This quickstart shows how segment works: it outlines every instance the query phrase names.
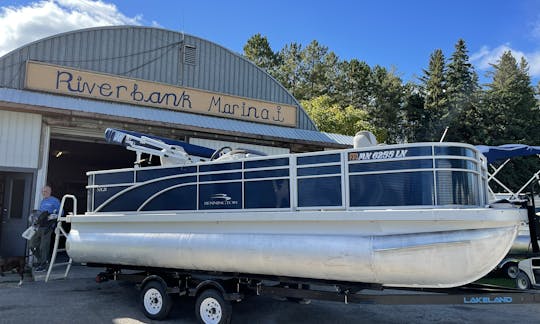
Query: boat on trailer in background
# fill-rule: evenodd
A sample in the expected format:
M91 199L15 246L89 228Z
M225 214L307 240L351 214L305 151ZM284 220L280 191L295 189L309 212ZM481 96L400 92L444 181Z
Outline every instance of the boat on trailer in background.
M519 262L524 259L540 256L540 198L538 194L540 186L540 170L537 170L517 191L511 189L502 182L496 177L513 158L519 157L536 156L540 158L540 146L533 146L521 144L506 144L498 146L477 145L477 149L486 157L489 166L492 170L488 170L488 185L490 201L494 202L501 201L518 201L526 197L530 197L529 202L529 222L520 226L517 236L508 254L497 266L495 270L500 271L509 278L516 279L519 273ZM523 264L532 265L531 260ZM497 187L502 188L502 190L493 190Z
M520 224L527 221L526 211L509 204L488 206L487 169L486 159L474 146L457 143L419 143L378 146L370 133L360 133L353 149L270 156L248 150L225 148L215 152L126 131L107 129L107 139L137 152L137 161L143 153L159 155L164 165L88 172L88 212L68 216L66 221L72 224L66 243L67 253L76 262L134 268L150 267L199 271L250 274L378 284L388 287L439 288L460 286L479 279L491 271L508 252L516 236Z

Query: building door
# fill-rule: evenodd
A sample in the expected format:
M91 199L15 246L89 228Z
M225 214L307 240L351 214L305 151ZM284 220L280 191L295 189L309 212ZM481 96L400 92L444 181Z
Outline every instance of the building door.
M28 218L30 211L31 201L32 173L4 172L0 172L0 255L5 256L21 256L25 255L27 241L21 237L22 232L25 230L28 224Z

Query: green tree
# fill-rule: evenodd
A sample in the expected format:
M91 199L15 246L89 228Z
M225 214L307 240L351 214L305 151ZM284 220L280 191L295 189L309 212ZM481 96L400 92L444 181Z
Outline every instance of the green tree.
M426 116L424 106L424 98L422 95L420 87L413 83L407 83L404 87L405 98L404 101L403 113L404 123L403 130L405 141L410 142L414 142L421 141L427 137L425 125Z
M243 47L244 56L258 66L268 71L275 69L277 62L277 56L272 50L266 36L263 36L259 33L252 36Z
M371 68L367 63L355 59L348 61L343 61L339 63L339 71L338 78L336 81L336 92L335 97L340 106L352 106L356 108L366 108L370 100L371 78Z
M447 114L448 109L447 104L446 88L445 69L446 71L445 60L442 50L438 49L431 54L429 64L428 70L424 70L424 74L421 78L422 86L424 97L424 101L425 117L424 126L426 130L426 138L419 139L423 141L438 141L444 132L445 125L442 124L442 117Z
M302 52L302 48L301 44L295 43L291 43L281 49L278 54L278 65L272 75L287 89L292 93L295 98L301 99L301 72Z
M339 57L333 52L329 52L323 59L324 71L325 74L323 80L323 89L321 93L329 95L336 103L339 96L339 91L338 82L340 74L341 74Z
M327 94L330 83L335 78L329 79L333 66L337 65L337 56L333 53L328 53L328 47L320 45L315 39L301 52L300 81L300 86L301 90L298 99L308 99Z
M368 113L366 111L349 106L343 108L333 102L333 101L328 95L324 95L307 100L302 100L301 104L316 124L319 130L325 132L336 133L353 136L360 130L365 130L373 132L376 135L381 136L382 132L373 126L369 121Z
M512 55L509 50L503 54L498 62L492 65L494 70L491 74L493 78L486 91L485 108L490 117L485 126L489 129L489 135L486 139L486 144L498 145L511 142L516 143L533 144L537 138L538 124L538 110L534 89L530 83L530 78L528 74L528 64L523 58L518 66L516 59Z
M467 110L474 110L477 108L476 93L479 91L478 78L471 63L469 61L468 52L464 39L459 39L455 46L455 50L451 57L446 70L446 95L448 102L448 109L445 115L442 116L442 125L449 128L450 130L446 139L449 140L458 141L466 139L465 134L468 131L464 128L462 117L474 115L474 112L467 112Z
M383 136L382 140L388 143L394 143L403 141L405 136L402 132L402 120L401 110L404 100L404 91L402 81L396 74L395 71L389 71L385 68L377 65L372 69L371 76L371 97L367 108L371 122L375 127L386 131L386 136Z
M538 132L540 128L539 117L540 113L528 72L528 63L522 58L519 65L509 50L503 54L498 62L492 65L492 81L488 86L486 93L484 112L486 117L482 126L486 129L486 136L483 140L484 144L493 145L499 145L507 143L520 143L532 145L540 144ZM497 177L500 180L511 188L516 190L529 179L532 174L540 168L537 158L515 159L509 163Z

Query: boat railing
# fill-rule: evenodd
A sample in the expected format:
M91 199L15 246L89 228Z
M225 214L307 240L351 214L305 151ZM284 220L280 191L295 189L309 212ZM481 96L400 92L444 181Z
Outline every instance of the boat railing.
M486 206L487 202L487 164L484 158L473 146L456 143L421 143L406 145L377 146L366 148L259 157L228 161L216 161L167 167L151 167L89 172L89 211L108 211L105 207L124 195L129 198L129 191L142 191L145 186L153 200L141 201L135 211L144 211L159 206L154 200L163 194L191 195L197 202L185 210L219 211L231 209L272 210L349 209L384 208L391 206L401 206L407 208L431 208L435 206L464 207Z

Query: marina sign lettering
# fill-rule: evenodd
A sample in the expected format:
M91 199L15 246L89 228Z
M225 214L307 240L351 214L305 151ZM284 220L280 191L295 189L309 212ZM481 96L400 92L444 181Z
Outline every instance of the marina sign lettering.
M177 111L209 115L284 126L296 127L296 113L297 107L288 105L209 92L196 89L175 86L154 82L124 78L107 74L79 70L70 68L31 61L27 61L26 69L25 88L28 89L88 98L169 109Z
M401 158L406 157L408 150L406 149L398 149L394 150L371 151L367 152L350 152L348 155L348 161L367 160L377 160L388 159Z

